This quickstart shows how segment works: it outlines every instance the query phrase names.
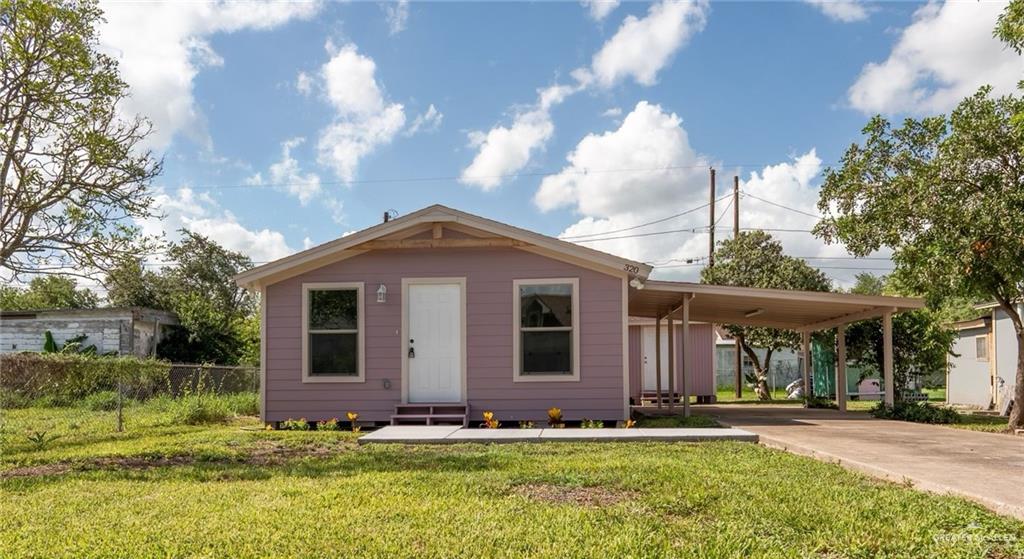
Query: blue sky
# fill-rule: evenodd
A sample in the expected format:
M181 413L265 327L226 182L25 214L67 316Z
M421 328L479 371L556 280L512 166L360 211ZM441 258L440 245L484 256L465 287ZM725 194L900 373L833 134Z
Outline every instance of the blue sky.
M123 110L150 116L158 130L150 144L166 160L158 197L166 219L141 224L151 234L188 226L263 262L377 223L386 208L405 213L438 202L551 235L593 236L678 213L707 201L707 165L717 167L722 195L738 173L746 193L814 214L821 169L836 162L874 112L897 118L944 111L985 82L1010 91L1022 72L1021 62L990 37L1001 3L868 3L844 2L606 2L592 6L574 2L458 3L107 3L108 22L100 34L105 47L118 58L135 95ZM692 280L700 268L683 263L706 253L707 237L699 231L586 243L593 247L661 265L660 276ZM791 254L808 257L842 284L859 268L888 268L886 260L852 261L841 247L827 247L806 233L777 233ZM809 228L814 219L752 198L743 198L741 220L744 227ZM707 225L707 210L633 231L654 232Z

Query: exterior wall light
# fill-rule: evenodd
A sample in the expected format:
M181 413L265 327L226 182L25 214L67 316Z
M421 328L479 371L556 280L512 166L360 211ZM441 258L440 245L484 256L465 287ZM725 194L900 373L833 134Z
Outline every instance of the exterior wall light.
M377 296L377 303L385 303L387 296L387 290L386 285L381 284L376 292Z

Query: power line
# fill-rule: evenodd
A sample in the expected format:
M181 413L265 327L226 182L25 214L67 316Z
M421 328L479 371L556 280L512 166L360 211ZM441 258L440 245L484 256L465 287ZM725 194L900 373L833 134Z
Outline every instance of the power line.
M748 197L767 203L774 206L794 212L817 219L822 219L822 216L781 204L751 194L741 189L741 195Z
M558 239L570 241L587 237L593 237L618 233L632 230L667 221L692 213L709 206L710 202L697 207L689 209L679 213L656 220L629 227L610 231L580 235L561 237ZM732 195L728 195L715 200L719 201Z
M543 177L567 174L584 176L594 174L653 172L661 172L692 169L708 169L708 164L695 164L693 165L669 165L660 167L632 168L585 169L578 170L565 169L531 172L520 172L499 174L466 176L461 175L408 177L397 177L373 179L335 180L294 182L246 182L238 184L218 184L166 186L164 190L180 190L185 189L202 190L236 189L247 188L262 189L310 186L315 184L323 186L338 185L371 184L420 182L464 181ZM769 163L722 164L723 168L735 169L762 168L778 164L778 161Z

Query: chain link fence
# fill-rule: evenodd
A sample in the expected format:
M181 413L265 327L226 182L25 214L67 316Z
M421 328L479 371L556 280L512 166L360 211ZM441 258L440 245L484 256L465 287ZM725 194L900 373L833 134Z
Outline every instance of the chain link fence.
M0 355L0 407L15 407L39 400L57 405L71 405L97 392L116 391L127 397L140 400L160 396L175 398L199 394L211 394L222 395L259 392L259 368L252 366L229 366L202 364L175 363L130 357L91 357L76 355L18 353Z

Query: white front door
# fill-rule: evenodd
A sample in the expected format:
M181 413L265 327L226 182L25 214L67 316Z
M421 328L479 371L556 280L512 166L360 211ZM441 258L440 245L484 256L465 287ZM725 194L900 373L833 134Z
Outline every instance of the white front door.
M642 331L643 381L643 391L655 391L657 387L655 339L655 326L643 326ZM668 392L668 343L667 326L663 324L661 330L661 373L662 381L661 386L662 390Z
M462 398L462 301L461 284L428 284L408 285L408 329L407 352L408 374L408 402L460 402Z

